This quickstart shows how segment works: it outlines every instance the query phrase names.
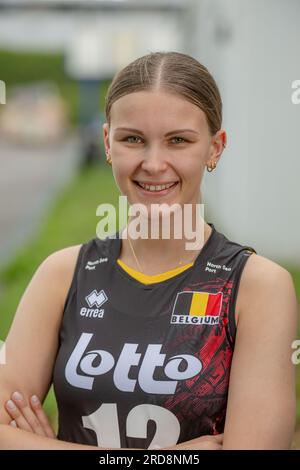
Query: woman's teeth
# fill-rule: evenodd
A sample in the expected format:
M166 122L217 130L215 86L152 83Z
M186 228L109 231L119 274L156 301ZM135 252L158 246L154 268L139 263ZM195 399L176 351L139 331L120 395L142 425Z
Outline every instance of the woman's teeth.
M170 183L163 185L150 185L139 182L137 182L139 186L140 186L144 189L148 190L149 191L159 191L170 188L172 186L176 184L177 182Z

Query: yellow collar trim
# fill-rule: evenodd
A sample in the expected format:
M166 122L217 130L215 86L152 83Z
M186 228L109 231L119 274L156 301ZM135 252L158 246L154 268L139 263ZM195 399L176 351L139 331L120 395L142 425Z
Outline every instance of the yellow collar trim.
M173 277L191 267L195 263L190 263L181 267L170 270L159 274L151 275L145 274L135 270L127 265L119 259L117 259L118 264L131 276L140 282L144 284L149 284L161 282Z

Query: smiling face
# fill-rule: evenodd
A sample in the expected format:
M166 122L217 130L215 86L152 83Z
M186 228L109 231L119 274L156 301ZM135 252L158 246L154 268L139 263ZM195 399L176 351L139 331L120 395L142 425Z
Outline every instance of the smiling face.
M114 102L111 109L111 122L103 125L105 147L110 153L112 161L112 167L117 186L122 194L126 195L130 204L141 203L149 207L152 203L160 204L165 203L169 205L175 204L200 203L200 186L205 166L220 158L226 136L225 131L219 130L215 136L211 136L205 114L200 108L178 95L162 91L140 91L125 95Z

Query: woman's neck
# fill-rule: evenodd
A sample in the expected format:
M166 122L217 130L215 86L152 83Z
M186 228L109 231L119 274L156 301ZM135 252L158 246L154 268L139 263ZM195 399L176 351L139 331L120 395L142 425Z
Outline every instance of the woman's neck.
M145 274L152 275L157 274L177 268L193 262L210 236L212 229L203 219L199 227L200 235L197 239L201 242L193 245L193 249L187 249L187 246L191 245L192 240L184 236L180 239L172 238L167 239L161 238L156 239L152 238L143 239L141 238L133 239L128 228L130 221L122 232L123 236L126 235L122 240L122 244L119 259L132 268Z

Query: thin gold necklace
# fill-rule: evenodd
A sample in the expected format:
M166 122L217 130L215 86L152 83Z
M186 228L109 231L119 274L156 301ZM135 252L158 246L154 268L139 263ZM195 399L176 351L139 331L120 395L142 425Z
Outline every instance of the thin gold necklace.
M139 271L139 272L143 273L143 271L139 262L137 256L133 247L129 236L128 231L127 232L127 236L130 247L136 263L138 267ZM181 258L177 264L181 266L183 262ZM197 257L199 253L200 252L197 252ZM186 263L188 264L192 263L190 262L191 263ZM172 268L175 269L177 268ZM194 262L194 259L193 260Z
M137 257L133 248L129 235L128 236L128 241L134 257L137 265L140 272L143 272Z

